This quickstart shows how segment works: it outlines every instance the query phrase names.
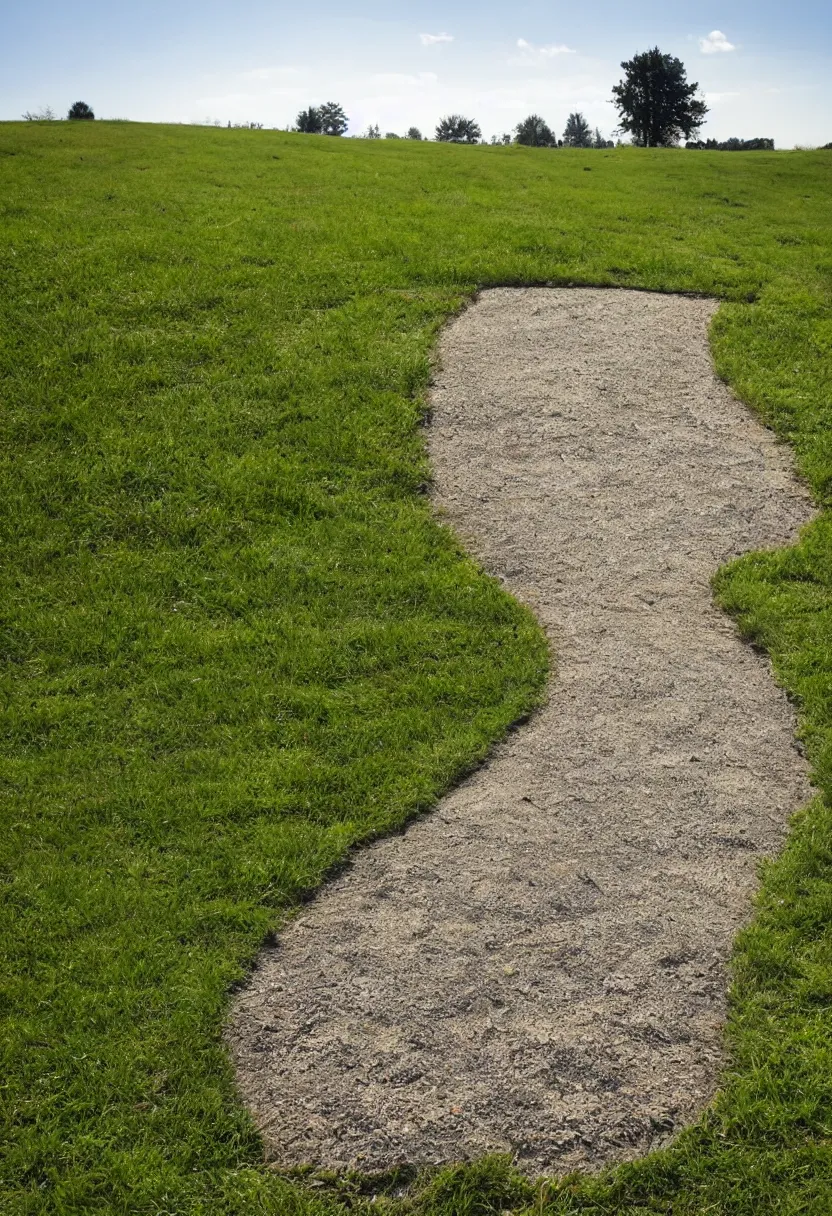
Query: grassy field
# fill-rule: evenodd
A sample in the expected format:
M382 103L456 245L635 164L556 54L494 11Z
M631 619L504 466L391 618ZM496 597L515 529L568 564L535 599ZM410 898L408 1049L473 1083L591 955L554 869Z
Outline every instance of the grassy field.
M227 998L264 938L355 844L427 807L541 696L549 657L536 623L469 560L429 510L420 423L437 328L483 284L583 283L714 294L724 300L711 334L718 371L791 443L820 503L832 500L832 153L583 152L336 140L272 132L94 123L0 125L2 473L3 825L0 843L3 1146L0 1209L11 1216L95 1213L233 1216L334 1216L347 1211L434 1216L587 1213L830 1213L832 1190L832 527L823 515L792 550L744 559L718 575L715 590L802 704L804 736L822 795L797 821L785 856L767 869L756 920L737 943L728 1076L714 1108L669 1150L604 1177L528 1185L495 1159L403 1185L403 1178L311 1187L263 1168L260 1142L236 1099L220 1036Z

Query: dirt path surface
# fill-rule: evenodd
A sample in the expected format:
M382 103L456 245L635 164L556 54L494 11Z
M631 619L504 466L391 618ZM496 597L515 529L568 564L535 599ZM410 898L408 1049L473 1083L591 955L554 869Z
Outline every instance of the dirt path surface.
M746 550L786 543L812 512L808 495L793 477L790 457L714 377L706 340L710 301L623 291L504 289L487 292L443 334L429 437L439 506L491 572L534 608L552 640L558 666L547 707L496 750L491 761L406 832L363 849L266 951L234 1009L229 1034L241 1088L277 1162L366 1169L450 1161L493 1150L509 1151L529 1174L633 1158L697 1116L719 1082L728 956L737 929L749 916L758 860L781 847L789 813L810 797L805 764L793 742L794 714L767 669L712 603L708 579L723 561Z

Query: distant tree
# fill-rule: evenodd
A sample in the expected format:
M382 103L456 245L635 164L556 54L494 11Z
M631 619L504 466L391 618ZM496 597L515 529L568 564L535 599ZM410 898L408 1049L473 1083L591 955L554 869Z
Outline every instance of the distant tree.
M323 133L332 136L343 136L348 128L348 119L339 103L326 102L319 109Z
M316 107L311 106L306 110L301 112L297 115L296 122L296 131L303 133L316 134L322 133L322 121L320 109Z
M698 83L688 83L685 68L681 60L654 48L621 63L626 76L612 90L614 103L619 111L621 129L631 133L636 144L645 147L675 146L682 136L689 138L701 127L709 110L705 102L696 98Z
M423 137L419 128L413 126L408 129L406 136L407 139L421 141Z
M371 123L366 132L364 138L371 139L381 139L381 134L378 124L373 125Z
M398 139L401 137L397 133L393 132L386 132L384 138L387 139Z
M521 145L535 147L557 147L556 137L546 122L538 115L532 114L518 124L515 130L515 141Z
M586 118L579 112L574 112L569 115L563 134L563 144L568 147L588 148L592 146L592 133Z
M93 111L88 104L82 101L76 101L69 109L67 117L71 120L94 120L95 116Z
M478 124L473 120L460 115L452 114L443 118L436 128L435 139L440 142L450 142L468 144L475 144L481 139L481 130Z
M604 149L614 147L614 144L612 140L608 140L603 137L598 127L596 127L593 134L592 144L593 148L600 149Z

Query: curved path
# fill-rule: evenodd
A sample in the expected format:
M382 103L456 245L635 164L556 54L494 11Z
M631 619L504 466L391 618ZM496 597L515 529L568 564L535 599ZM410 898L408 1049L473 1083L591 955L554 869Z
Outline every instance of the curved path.
M558 666L547 707L497 749L489 763L404 833L364 848L262 955L259 967L235 1005L229 1036L241 1086L276 1161L368 1169L449 1161L491 1150L509 1151L527 1173L599 1164L637 1155L701 1112L719 1081L728 953L738 928L749 916L758 860L781 847L789 814L810 796L805 764L793 743L794 714L767 667L713 605L708 580L719 564L743 551L786 543L812 512L809 497L792 476L790 454L715 380L705 339L713 302L625 291L504 289L487 292L444 333L429 439L439 505L489 569L532 606L552 638Z

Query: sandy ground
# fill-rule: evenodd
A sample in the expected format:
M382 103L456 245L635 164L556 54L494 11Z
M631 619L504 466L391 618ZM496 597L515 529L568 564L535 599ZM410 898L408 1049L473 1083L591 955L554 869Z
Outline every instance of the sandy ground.
M722 1063L727 961L737 928L749 917L758 861L781 847L790 813L810 796L805 763L794 745L794 713L769 671L712 603L708 579L723 561L746 550L784 544L810 516L811 501L792 473L790 456L713 375L706 339L711 301L622 291L503 289L486 292L443 335L429 437L438 506L492 572L534 609L552 639L558 667L546 708L497 748L490 762L406 832L363 849L263 954L235 1007L228 1035L242 1089L276 1162L366 1169L453 1161L492 1150L509 1151L527 1173L593 1166L638 1155L696 1117L715 1092Z

